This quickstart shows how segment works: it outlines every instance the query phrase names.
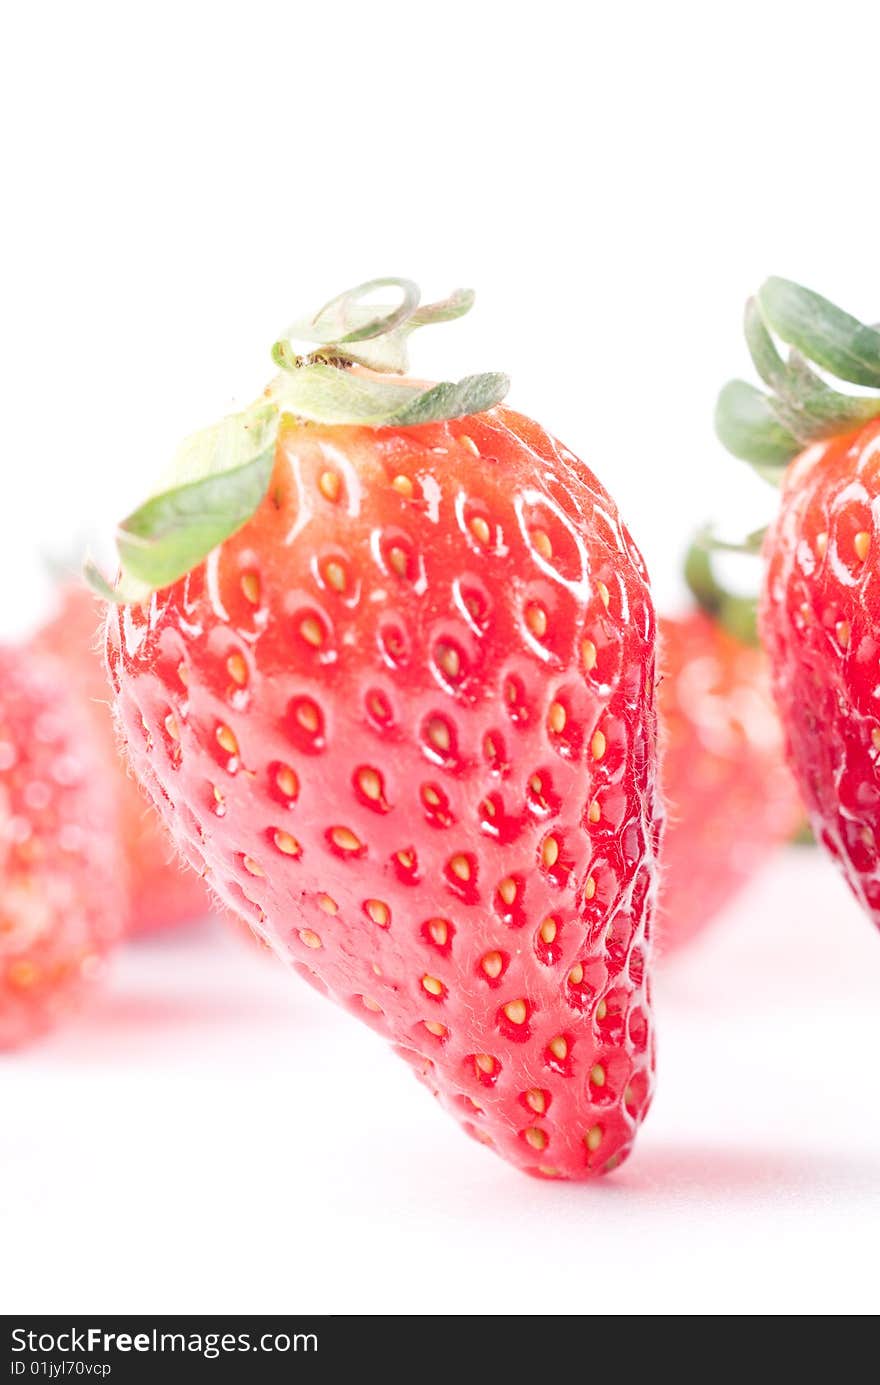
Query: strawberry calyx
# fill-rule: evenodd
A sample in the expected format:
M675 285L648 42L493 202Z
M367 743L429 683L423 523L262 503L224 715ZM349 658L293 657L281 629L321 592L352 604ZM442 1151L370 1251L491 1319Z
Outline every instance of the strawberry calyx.
M810 443L859 429L880 415L880 329L865 325L813 291L776 276L767 280L746 306L744 328L751 359L767 393L743 380L732 380L722 390L716 406L715 425L720 440L732 454L750 463L761 476L776 485L788 463ZM871 393L846 394L830 386L814 367L845 383L855 385ZM773 336L790 348L785 358L779 351Z
M334 298L310 318L291 325L274 344L271 354L280 372L253 405L186 439L157 492L122 521L115 534L119 568L115 581L109 581L89 557L83 570L87 581L103 599L119 603L143 603L153 593L180 579L251 518L265 495L271 476L281 419L290 415L303 423L350 424L371 428L402 427L444 421L483 412L501 402L509 387L508 376L493 371L427 386L401 378L408 368L408 338L417 328L462 317L473 306L474 293L458 289L445 300L421 306L419 288L407 279L385 278L366 282ZM378 306L365 301L382 288L398 293L398 303Z
M721 546L706 531L695 537L686 554L683 573L688 588L700 609L739 642L751 646L758 646L757 619L757 604L755 599L729 590L718 576L712 554Z

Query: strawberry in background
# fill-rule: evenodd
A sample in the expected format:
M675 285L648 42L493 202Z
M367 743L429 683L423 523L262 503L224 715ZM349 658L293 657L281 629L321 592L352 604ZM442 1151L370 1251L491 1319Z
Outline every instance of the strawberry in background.
M789 761L797 779L815 838L840 866L852 890L875 924L880 926L880 552L876 527L880 498L880 330L863 324L819 295L790 281L771 277L746 306L745 331L752 362L767 391L733 380L721 393L716 412L717 431L727 447L780 489L778 510L762 545L766 569L759 620L762 641L769 655L775 699L785 731ZM833 388L826 377L858 387L857 394ZM784 358L777 343L790 347Z
M101 969L103 955L123 931L125 904L113 801L106 791L105 752L79 699L69 691L64 669L26 650L0 647L0 1049L16 1045L45 1031L76 1003Z
M166 829L129 769L119 749L109 704L111 696L100 647L101 609L93 594L82 584L71 580L59 590L57 611L35 638L34 647L51 655L63 665L65 681L77 695L92 724L93 734L103 753L108 790L115 796L114 826L121 838L123 872L126 884L126 931L129 935L150 932L199 919L212 909L210 896L202 881L180 858Z
M702 931L795 833L803 819L803 809L792 776L785 765L782 731L772 698L767 660L757 643L754 602L725 592L716 580L707 548L695 543L688 556L685 573L696 604L688 614L660 620L658 704L660 724L661 778L667 813L661 858L657 937L660 954L676 950Z
M113 587L92 577L112 604L106 638L117 716L133 765L185 854L225 902L308 981L386 1038L466 1132L537 1177L582 1179L614 1169L628 1152L651 1098L654 1062L649 979L658 812L655 792L654 615L644 565L609 495L589 469L534 421L499 405L508 380L493 373L428 387L406 379L406 338L414 328L460 316L472 303L468 292L423 308L410 282L384 279L345 294L275 344L280 373L254 406L185 443L172 481L119 527L120 573ZM381 285L400 295L397 307L372 308L364 299Z

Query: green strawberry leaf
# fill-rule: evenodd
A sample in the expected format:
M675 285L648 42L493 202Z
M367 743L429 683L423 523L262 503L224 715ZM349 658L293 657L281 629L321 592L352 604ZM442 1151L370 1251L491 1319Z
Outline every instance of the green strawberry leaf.
M269 395L279 408L304 419L332 424L359 424L372 427L405 426L452 419L491 408L503 398L509 387L509 377L499 373L470 376L456 383L446 382L424 389L342 370L326 364L315 363L281 374L270 388Z
M830 388L809 366L799 352L793 350L787 363L780 356L765 323L758 300L752 298L747 304L744 323L747 344L755 367L762 381L774 392L769 401L770 407L782 425L803 443L836 435L869 422L878 412L878 399L844 395Z
M722 389L717 402L715 414L715 428L720 441L735 456L750 463L767 480L776 485L783 469L801 449L798 439L781 424L775 414L769 397L745 381L733 380Z
M784 341L798 350L802 355L841 380L867 387L880 388L880 330L863 324L820 295L786 279L771 276L757 294L762 315L775 333Z

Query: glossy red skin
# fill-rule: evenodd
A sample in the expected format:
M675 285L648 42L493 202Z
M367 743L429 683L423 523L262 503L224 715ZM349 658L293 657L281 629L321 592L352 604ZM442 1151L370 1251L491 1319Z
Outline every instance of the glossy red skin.
M95 736L104 752L108 783L116 796L116 824L121 836L127 892L127 933L136 935L201 919L214 907L203 881L181 860L167 831L121 755L109 705L111 693L105 673L100 629L102 610L87 588L70 582L60 594L58 610L34 640L35 647L54 656L64 665L66 678L79 695L92 720Z
M119 722L137 772L160 805L182 849L223 897L309 981L386 1036L465 1129L527 1172L578 1179L606 1170L625 1156L650 1098L654 1065L647 976L657 823L655 793L654 616L642 562L604 489L583 465L530 420L500 408L489 415L404 430L284 425L268 497L250 523L187 578L154 598L148 614L128 607L109 614L108 652ZM523 613L530 602L541 602L548 620L542 640L526 632ZM382 776L380 801L364 796L353 776L367 766ZM430 718L445 718L451 747L445 755L425 737ZM442 640L459 651L459 677L445 675L435 659ZM553 558L541 560L529 535L537 525L552 538ZM300 785L295 799L278 788L278 765L292 767ZM549 731L548 709L556 699L568 709L562 733ZM586 674L578 656L585 635L597 645L595 668ZM329 470L342 482L335 502L322 495L318 479ZM304 618L318 619L323 641L315 648L300 632ZM490 979L480 965L487 952L501 953L503 973ZM389 925L382 928L365 910L370 899L388 907ZM310 699L320 721L313 734L296 717ZM347 853L330 834L348 828L361 848ZM229 655L245 660L246 686L229 677ZM541 941L538 928L550 916L559 922L552 946ZM426 923L447 921L447 944L433 942ZM328 584L328 560L345 572L342 593ZM296 839L296 857L274 844L278 829ZM511 1020L503 1006L525 1000L526 1022ZM510 876L519 892L507 905L496 887ZM259 604L248 601L241 578L259 580ZM544 867L545 842L555 836L559 860ZM469 529L475 516L489 525L487 543ZM395 543L406 557L402 576L391 563ZM460 854L471 877L463 880L450 863ZM400 476L412 484L412 498L391 484ZM491 1073L475 1064L475 1054L495 1060ZM585 968L577 985L566 980L578 962ZM388 702L384 722L374 694ZM606 611L597 582L609 588Z
M658 705L660 724L661 778L667 813L662 852L656 935L661 954L677 949L702 931L795 832L804 815L793 777L785 766L782 731L770 691L769 669L764 653L729 634L706 614L695 610L680 618L660 620Z
M118 882L120 874L111 802L106 790L103 755L80 704L67 692L63 669L24 650L0 648L0 1049L19 1044L48 1029L69 1010L100 971L102 957L120 933L124 915Z
M783 481L779 512L765 543L767 574L761 613L761 632L772 663L774 693L786 732L788 754L816 837L838 862L854 892L876 924L880 925L880 650L880 564L873 517L880 504L880 423L878 419L859 432L811 447L792 463ZM858 534L869 535L869 548L863 557L856 550Z

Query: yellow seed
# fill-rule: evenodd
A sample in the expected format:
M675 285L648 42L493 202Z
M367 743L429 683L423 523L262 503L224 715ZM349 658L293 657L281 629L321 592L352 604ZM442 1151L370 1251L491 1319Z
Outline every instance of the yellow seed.
M438 1037L443 1037L447 1032L447 1027L441 1023L434 1021L425 1021L424 1026L430 1033Z
M820 558L824 557L827 550L828 536L826 532L821 532L816 539L816 550L817 554Z
M564 707L558 701L554 701L549 708L548 719L548 724L551 731L558 734L563 731L566 724L566 713Z
M541 1089L534 1088L529 1090L526 1094L526 1103L538 1114L544 1114L546 1107L546 1101L544 1093Z
M471 866L467 857L459 853L450 859L449 867L453 874L459 879L463 881L468 881L471 877Z
M298 856L301 852L300 846L296 839L288 832L278 829L274 834L274 841L277 848L284 854L292 856Z
M455 678L459 675L461 667L461 660L458 652L454 647L441 645L437 652L437 662L449 678Z
M588 672L594 670L597 660L597 650L595 645L590 639L583 639L581 646L581 653L583 665Z
M188 687L190 679L189 671L185 663L181 661L178 666L177 670L178 678L183 685Z
M857 556L860 561L864 561L868 553L871 541L871 534L867 531L860 531L855 535L854 546Z
M402 849L396 853L396 858L401 867L410 872L414 867L416 862L415 852L411 849Z
M501 953L497 951L493 951L486 954L481 960L481 967L484 972L489 978L494 979L500 975L503 968L503 959Z
M480 456L479 448L473 439L469 435L463 434L459 436L458 440L461 445L465 447L475 456Z
M571 985L579 985L583 981L584 973L584 968L581 962L577 962L571 969L568 975L568 980Z
M321 938L317 933L310 929L304 929L300 931L299 936L304 945L312 949L317 949L321 948L322 944Z
M412 498L414 491L413 482L406 476L399 474L392 481L392 488L405 498Z
M326 913L330 915L334 915L338 913L338 905L334 899L326 894L320 894L317 898L317 902L320 908Z
M600 1064L595 1064L590 1071L590 1082L597 1087L601 1087L605 1085L606 1077L606 1073L604 1067Z
M596 1017L599 1022L603 1021L607 1014L607 1003L603 998L599 1003L596 1009Z
M634 1105L635 1095L634 1091L631 1085L629 1084L625 1087L623 1097L625 1106L628 1107Z
M481 516L475 516L470 521L468 527L473 537L482 545L488 545L490 538L490 529L486 520Z
M283 764L276 773L276 783L281 793L289 799L294 799L298 796L299 784L298 779L293 769Z
M588 821L592 824L597 823L600 819L600 810L598 802L594 799L589 805L588 814Z
M421 980L421 984L425 991L435 997L442 996L444 989L442 982L438 979L429 975L424 975Z
M440 796L436 789L431 785L423 785L421 792L423 802L432 807L437 807L441 802Z
M598 1125L594 1125L587 1133L583 1139L589 1152L595 1152L601 1143L602 1139L602 1128Z
M305 701L298 705L296 713L297 720L304 729L312 733L316 732L319 728L320 720L319 713L317 707L313 702Z
M447 920L436 918L429 921L428 930L431 937L436 944L441 947L445 947L448 941L449 934Z
M484 739L484 752L487 759L491 762L496 760L498 756L498 750L494 739L491 735L487 735Z
M362 844L357 836L348 827L334 827L331 832L331 839L334 845L344 852L355 852L361 849Z
M171 739L176 742L180 740L180 735L178 723L176 717L170 713L165 717L165 727L168 734Z
M218 807L223 807L225 804L225 797L221 790L216 786L212 786L213 790L213 795Z
M497 812L496 805L489 799L484 799L480 806L480 813L482 817L492 819L496 818Z
M552 558L552 544L548 534L544 530L538 529L533 529L530 536L534 550L542 557L546 560Z
M34 963L26 959L21 959L9 965L7 972L7 977L11 985L18 989L27 989L34 985L40 978L40 970Z
M366 996L362 996L362 1002L363 1006L370 1011L376 1013L381 1013L381 1007L373 1000Z
M302 638L313 647L320 647L324 642L324 630L319 620L312 616L304 618L300 623L299 631Z
M405 550L399 546L394 546L389 550L388 557L388 562L393 571L399 576L405 576L408 564L408 556Z
M225 725L221 725L217 728L216 737L218 743L228 754L233 755L237 754L238 750L238 744L235 736L231 729Z
M880 727L873 727L871 734L872 744L876 750L880 751Z
M261 585L259 577L254 572L247 572L241 575L240 583L243 594L248 602L254 605L259 604L261 593Z
M324 576L327 583L335 590L339 592L344 592L346 585L346 572L342 564L334 560L330 560L325 564L324 571Z
M550 1178L554 1178L559 1176L559 1171L555 1166L542 1165L538 1165L538 1172L544 1176Z
M604 757L607 746L606 738L604 734L601 730L596 730L591 740L591 753L594 760L599 761Z
M240 653L234 653L229 656L226 664L229 674L233 681L240 686L244 686L247 683L248 673L246 661Z
M545 944L550 945L555 940L558 930L556 920L551 917L547 917L542 923L539 930L541 939Z
M477 1054L474 1059L476 1067L485 1074L493 1074L496 1064L494 1057L486 1054Z
M387 905L382 901L374 899L366 900L366 910L370 918L380 927L387 928L390 922L390 911Z
M357 778L358 787L367 798L376 801L380 799L382 792L382 782L378 773L373 768L364 768L358 771Z
M610 596L609 591L605 583L601 581L597 581L596 586L597 593L606 609L609 607Z
M552 836L548 836L545 840L542 847L542 860L544 867L551 868L557 863L559 856L559 844L556 838Z
M427 736L432 745L440 751L445 752L449 750L451 742L450 732L447 723L436 717L429 721L427 729Z
M843 620L836 623L835 629L838 641L843 648L848 648L850 641L850 626L847 621Z
M545 609L537 603L530 603L525 609L525 618L528 629L536 638L541 639L546 634L548 621Z
M244 867L252 876L259 877L265 876L265 872L256 860L245 854L242 859Z
M584 896L586 900L590 900L596 895L596 884L595 879L591 874L586 881L584 892Z
M522 999L518 999L504 1004L503 1011L507 1018L512 1024L519 1025L525 1023L527 1016L527 1009L526 1002Z
M546 1146L548 1142L548 1137L544 1131L536 1127L533 1127L526 1130L525 1135L526 1142L533 1148L537 1150L543 1150Z
M548 1047L552 1055L560 1061L564 1060L568 1054L568 1043L564 1036L559 1035L551 1040Z
M321 475L319 479L319 488L323 496L329 501L334 502L338 499L340 491L341 484L339 475L335 472L330 470L326 470Z
M517 894L517 886L515 880L511 877L507 877L498 884L498 891L504 903L509 906L513 904Z

